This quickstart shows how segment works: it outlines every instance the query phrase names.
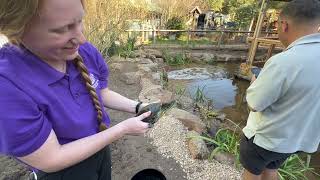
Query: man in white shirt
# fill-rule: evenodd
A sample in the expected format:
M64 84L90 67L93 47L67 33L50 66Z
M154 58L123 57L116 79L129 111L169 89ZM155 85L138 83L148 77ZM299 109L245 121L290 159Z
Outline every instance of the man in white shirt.
M249 180L273 180L278 179L278 174L277 170L281 165L291 154L302 151L308 153L312 153L316 151L320 142L320 103L319 99L320 95L320 79L315 77L319 76L320 68L320 34L318 30L320 22L320 4L319 0L293 0L285 5L280 14L278 22L278 28L279 38L285 47L287 47L285 51L270 58L255 81L251 85L247 91L247 101L251 110L246 126L243 130L244 135L241 140L240 147L240 161L245 169L242 179Z

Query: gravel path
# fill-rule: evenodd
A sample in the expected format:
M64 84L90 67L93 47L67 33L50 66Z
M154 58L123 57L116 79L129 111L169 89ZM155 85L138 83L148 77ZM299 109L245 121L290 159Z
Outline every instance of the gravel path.
M147 136L153 138L152 144L157 147L157 151L161 153L165 157L174 159L180 164L184 171L187 175L187 180L227 180L240 179L240 172L236 171L234 167L227 166L215 161L210 162L207 160L203 161L197 160L192 159L188 151L185 141L187 137L187 130L180 121L171 116L163 116L148 133Z

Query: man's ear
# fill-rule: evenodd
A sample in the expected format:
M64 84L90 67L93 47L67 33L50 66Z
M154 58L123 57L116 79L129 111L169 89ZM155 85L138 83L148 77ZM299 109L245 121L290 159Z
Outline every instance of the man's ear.
M284 21L281 23L283 32L288 32L289 28L289 25L287 21Z

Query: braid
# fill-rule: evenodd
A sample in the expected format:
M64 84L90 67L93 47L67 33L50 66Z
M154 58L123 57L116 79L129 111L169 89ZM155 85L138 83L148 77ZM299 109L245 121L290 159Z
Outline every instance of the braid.
M81 56L79 55L73 60L75 60L75 64L78 69L80 72L82 77L85 82L86 87L90 94L93 101L93 103L97 112L97 118L99 126L99 131L103 131L108 128L104 122L102 122L102 108L100 103L95 89L92 85L91 79L90 79L88 70L87 69L85 65Z

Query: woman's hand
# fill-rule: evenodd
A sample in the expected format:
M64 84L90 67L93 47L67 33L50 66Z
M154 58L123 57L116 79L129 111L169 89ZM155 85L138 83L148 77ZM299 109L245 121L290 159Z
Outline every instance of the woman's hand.
M149 116L150 116L151 112L147 112L140 115L141 116L133 117L123 121L116 126L121 126L121 129L122 127L124 133L127 134L133 135L142 134L148 131L149 127L148 123L142 122L143 119Z

